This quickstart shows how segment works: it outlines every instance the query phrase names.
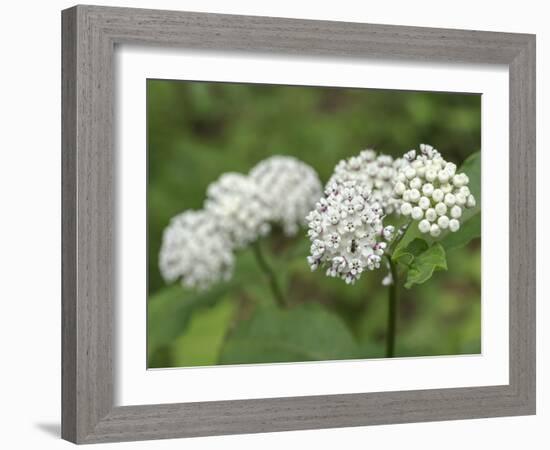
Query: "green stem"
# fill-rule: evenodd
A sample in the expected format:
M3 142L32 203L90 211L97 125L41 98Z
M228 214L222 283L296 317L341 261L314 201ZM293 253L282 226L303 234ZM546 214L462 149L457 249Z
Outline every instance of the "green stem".
M392 282L389 287L388 294L389 294L388 299L389 300L388 307L387 328L386 349L386 357L391 358L394 356L396 327L398 297L398 275L396 266L388 255L387 259L389 263L390 270L392 277Z
M270 266L265 258L259 241L255 241L252 245L257 262L263 272L267 278L272 292L275 300L279 306L283 308L287 306L287 304L274 272Z

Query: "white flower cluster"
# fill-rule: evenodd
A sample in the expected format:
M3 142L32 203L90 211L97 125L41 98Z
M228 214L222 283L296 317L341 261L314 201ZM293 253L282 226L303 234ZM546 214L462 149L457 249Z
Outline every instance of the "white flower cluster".
M259 188L269 206L270 222L281 223L284 233L288 236L296 235L300 226L305 224L305 217L322 195L322 187L317 174L313 168L293 157L276 155L266 159L257 164L251 171L249 175Z
M373 199L369 189L356 180L339 182L334 180L326 189L325 196L318 201L314 210L309 213L306 219L309 227L308 235L312 241L310 252L308 259L311 269L315 270L322 265L327 266L327 276L343 278L349 285L356 281L364 270L373 270L380 267L381 259L387 244L382 240L391 240L395 229L391 226L384 228L382 222L384 212L382 206Z
M431 236L436 237L440 235L442 231L448 229L452 232L458 231L460 227L460 220L464 208L475 207L476 201L468 187L469 180L467 175L463 173L456 173L457 168L455 164L445 161L437 150L428 145L420 144L420 152L412 150L405 154L405 159L410 163L400 169L395 177L394 194L401 201L400 212L418 222L418 228L423 233L430 233Z
M334 173L327 184L327 188L334 182L357 181L360 185L371 193L371 198L382 206L386 214L390 214L394 212L399 212L401 201L393 196L393 181L397 171L407 164L407 160L399 159L394 160L391 156L382 154L378 155L374 150L367 149L360 152L359 155L340 161L335 168Z
M241 174L229 172L224 174L207 188L207 198L205 202L205 209L214 215L218 220L221 228L227 235L235 248L242 248L270 231L269 222L271 218L270 206L265 195L251 178Z
M224 233L220 232L218 222L212 214L203 210L197 211L189 210L171 219L169 226L164 231L162 245L159 258L159 268L164 279L168 281L174 281L180 278L183 284L192 288L204 289L216 282L229 279L233 271L234 259L231 246Z
M259 163L248 176L237 173L225 173L208 187L203 211L187 211L173 218L164 232L162 245L159 257L159 265L162 276L169 282L181 279L182 284L194 288L203 289L216 282L228 279L231 275L234 264L234 253L269 232L271 222L280 222L287 235L295 234L305 220L305 216L322 194L319 179L312 168L292 157L273 157Z

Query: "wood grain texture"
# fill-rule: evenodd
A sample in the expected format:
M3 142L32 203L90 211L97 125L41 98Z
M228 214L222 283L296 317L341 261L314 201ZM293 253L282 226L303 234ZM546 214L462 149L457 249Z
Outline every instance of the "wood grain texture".
M69 441L85 443L246 433L531 414L535 411L535 39L533 35L319 21L86 6L78 6L62 12L63 153L62 162L63 219L62 346L63 353L62 436ZM510 78L510 384L502 386L231 401L113 407L113 330L115 265L114 242L115 211L114 168L116 161L113 118L113 56L115 44L142 44L208 50L345 58L376 58L418 61L501 64L509 66Z

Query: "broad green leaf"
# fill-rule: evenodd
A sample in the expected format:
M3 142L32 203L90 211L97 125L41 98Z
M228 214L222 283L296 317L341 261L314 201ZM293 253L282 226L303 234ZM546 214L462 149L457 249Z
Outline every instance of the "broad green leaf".
M405 247L401 246L401 247L396 248L392 256L393 260L407 266L409 266L417 256L427 250L428 246L427 242L420 238L416 238Z
M446 257L445 250L441 244L436 243L414 258L409 268L405 285L406 288L410 288L415 284L421 284L430 279L433 274L436 270L446 270L447 268Z
M231 284L219 284L204 292L195 292L185 289L179 285L175 285L165 288L158 293L149 297L147 304L147 351L149 356L158 348L169 344L185 330L193 311L199 307L212 305L219 301L228 291Z
M220 349L225 335L234 315L236 307L236 303L231 298L227 298L211 307L198 309L193 313L186 330L174 343L173 348L173 361L175 366L182 367L215 365L218 361Z
M304 361L348 359L357 357L359 353L356 342L348 329L339 317L325 309L320 304L313 303L286 310L282 310L272 307L258 308L251 319L241 322L228 338L223 346L220 359L220 364L237 364Z

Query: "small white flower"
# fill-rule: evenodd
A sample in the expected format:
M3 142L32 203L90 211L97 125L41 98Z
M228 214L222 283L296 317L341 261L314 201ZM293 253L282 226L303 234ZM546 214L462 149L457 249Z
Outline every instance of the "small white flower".
M270 229L269 222L271 218L271 213L268 202L259 186L249 177L236 173L225 173L216 181L208 186L207 197L204 208L216 217L221 227L236 248L242 248L255 240L259 237L268 233Z
M205 210L195 211L189 210L171 219L170 223L164 231L162 244L159 257L159 269L164 279L169 282L181 279L182 284L192 288L204 289L217 282L229 279L233 271L234 261L231 244L214 216Z
M395 175L395 183L394 196L402 202L401 213L405 215L410 215L414 221L419 221L418 228L423 233L429 233L435 237L439 236L442 230L448 229L455 233L460 227L460 219L463 214L463 208L473 208L477 204L468 187L469 180L467 175L463 173L456 173L457 168L455 164L444 160L438 151L430 145L420 144L419 151L413 150L406 153L402 160L408 163L403 165Z
M305 225L305 217L323 194L322 186L317 174L313 168L293 157L276 155L266 159L257 164L250 172L249 176L259 187L269 208L270 214L270 221L282 225L284 233L288 236L294 236L298 231L300 226Z
M309 228L308 234L312 242L308 259L311 269L315 270L321 266L327 266L327 276L342 278L346 283L354 283L365 270L373 270L380 267L380 262L386 248L386 244L383 240L392 240L396 229L392 226L384 227L382 221L384 211L381 205L372 198L371 192L357 180L341 182L334 181L326 188L325 197L317 202L314 210L309 213L306 218Z
M398 213L400 209L401 201L395 198L393 193L395 189L401 197L404 193L404 182L409 182L404 172L401 180L394 178L398 171L407 167L409 163L404 159L398 159L394 160L391 156L379 154L372 150L368 149L360 152L359 155L340 161L335 168L334 173L327 183L326 187L330 186L334 183L342 183L348 181L356 181L365 189L371 192L371 199L379 203L384 210L385 214ZM411 174L410 170L406 173ZM411 177L414 178L414 172Z

